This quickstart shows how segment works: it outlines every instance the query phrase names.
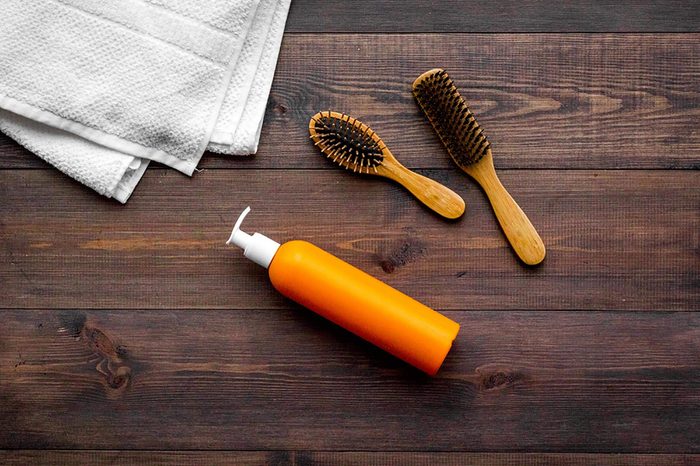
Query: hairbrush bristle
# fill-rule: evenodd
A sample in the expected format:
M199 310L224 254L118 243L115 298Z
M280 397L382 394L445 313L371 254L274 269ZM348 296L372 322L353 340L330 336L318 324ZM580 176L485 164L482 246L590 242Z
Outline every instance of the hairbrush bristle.
M433 126L455 162L460 165L470 165L477 162L488 153L490 143L469 108L465 99L461 96L453 82L444 70L436 69L423 74L413 83L413 93L417 101Z
M311 138L315 144L329 159L338 164L354 171L364 172L368 173L377 171L376 167L382 164L384 157L384 145L374 131L356 119L344 114L329 111L318 113L311 118L310 125Z

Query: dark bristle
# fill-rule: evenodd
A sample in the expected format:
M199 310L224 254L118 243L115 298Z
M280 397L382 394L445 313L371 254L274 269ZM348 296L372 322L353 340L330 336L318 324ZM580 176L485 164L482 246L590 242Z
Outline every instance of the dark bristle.
M382 163L384 158L382 145L377 139L373 138L374 132L359 121L344 114L334 114L330 112L321 112L313 117L312 124L315 135L312 131L312 138L321 151L331 160L355 171L368 172Z
M470 165L477 162L486 155L490 147L490 143L477 122L466 101L462 98L453 82L444 70L437 70L424 76L414 83L413 90L415 98L433 126L455 162L461 165Z

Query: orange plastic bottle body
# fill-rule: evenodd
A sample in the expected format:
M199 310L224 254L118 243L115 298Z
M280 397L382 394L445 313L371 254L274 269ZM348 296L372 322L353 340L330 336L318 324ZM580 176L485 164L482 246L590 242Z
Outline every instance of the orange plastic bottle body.
M448 353L459 330L458 324L397 290L308 242L302 241L290 241L280 246L269 267L269 275L273 285L279 292L403 360L431 375L435 375Z

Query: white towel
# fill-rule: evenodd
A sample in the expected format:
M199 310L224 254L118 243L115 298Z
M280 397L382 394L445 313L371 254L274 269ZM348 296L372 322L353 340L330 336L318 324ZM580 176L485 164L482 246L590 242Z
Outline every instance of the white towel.
M45 0L0 0L4 16L0 34L0 109L0 129L57 168L104 195L125 203L151 160L156 160L191 176L207 146L216 151L240 155L255 153L290 0Z

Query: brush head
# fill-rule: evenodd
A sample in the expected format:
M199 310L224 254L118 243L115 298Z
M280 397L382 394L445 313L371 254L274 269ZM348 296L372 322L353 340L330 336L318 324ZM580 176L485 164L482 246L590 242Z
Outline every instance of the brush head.
M332 161L347 169L362 173L376 173L378 168L384 161L386 147L377 134L370 128L356 119L338 112L325 111L318 113L312 117L309 123L310 136L316 146Z
M441 69L434 69L420 75L413 84L413 92L414 96L431 123L453 159L461 167L472 165L482 159L490 149L490 144L467 104L446 72Z

